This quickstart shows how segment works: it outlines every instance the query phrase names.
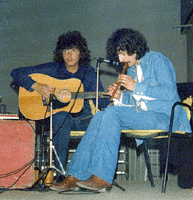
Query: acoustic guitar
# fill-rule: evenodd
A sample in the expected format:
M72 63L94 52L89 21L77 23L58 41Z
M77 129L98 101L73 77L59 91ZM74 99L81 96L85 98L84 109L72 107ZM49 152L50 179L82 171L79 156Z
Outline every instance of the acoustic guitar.
M53 114L63 111L74 113L77 113L81 111L83 107L84 101L84 99L92 99L96 98L96 92L84 92L83 89L83 85L80 80L75 78L67 79L63 80L54 78L47 75L41 74L35 73L37 74L32 74L30 75L32 79L39 83L49 85L56 88L55 91L53 103ZM38 95L37 91L30 92L25 89L26 88L20 87L19 94L19 108L22 114L27 118L33 120L38 120L46 118L50 116L50 112L46 110L48 109L49 99L43 98L39 93ZM103 95L103 92L98 92L98 97L101 98L109 98L109 96L105 95Z

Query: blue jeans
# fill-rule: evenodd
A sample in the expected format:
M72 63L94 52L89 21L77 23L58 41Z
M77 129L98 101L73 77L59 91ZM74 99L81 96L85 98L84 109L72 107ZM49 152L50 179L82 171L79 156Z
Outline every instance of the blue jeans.
M85 134L81 140L76 152L73 157L70 163L67 175L71 175L75 177L80 180L86 180L92 176L92 175L96 175L100 178L107 182L112 183L116 168L117 164L118 156L118 152L120 141L121 130L126 129L156 129L158 125L158 120L153 112L145 111L137 111L135 108L118 106L106 107L105 111L101 111L95 114L90 123L87 129Z
M81 116L73 117L66 112L59 112L53 115L53 144L55 147L57 153L62 164L65 169L66 165L68 154L69 145L70 133L71 130L78 130L85 131L92 117L92 115L90 112L90 111L85 110L79 115ZM59 163L57 159L55 159L56 161L56 168L61 169L59 165Z

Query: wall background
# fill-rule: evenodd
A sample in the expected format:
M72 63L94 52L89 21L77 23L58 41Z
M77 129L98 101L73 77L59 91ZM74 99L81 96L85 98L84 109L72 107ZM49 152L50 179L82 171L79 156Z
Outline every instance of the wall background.
M180 0L86 0L0 0L1 17L0 24L0 61L0 96L2 96L2 103L6 104L7 108L7 112L14 113L18 113L18 96L10 86L12 80L10 73L14 68L34 65L52 61L54 49L59 35L69 30L79 30L86 39L93 58L98 57L105 57L106 53L105 48L107 40L113 31L119 28L128 27L140 30L147 38L150 49L161 52L167 56L173 63L175 67L177 76L177 82L183 82L187 81L187 71L186 36L180 34L180 29L172 27L180 25ZM115 69L103 63L101 66L101 72L100 77L105 88L114 81L116 81L117 73ZM91 64L95 67L97 62L93 61Z

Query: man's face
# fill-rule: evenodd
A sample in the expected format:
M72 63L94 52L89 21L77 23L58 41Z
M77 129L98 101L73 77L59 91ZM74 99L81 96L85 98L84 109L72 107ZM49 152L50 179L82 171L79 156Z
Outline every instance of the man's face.
M137 57L136 53L132 54L133 55L128 55L127 51L126 50L124 51L120 50L119 52L118 50L118 54L119 60L120 62L127 63L128 65L128 67L133 67L131 66L137 65L139 64L139 60L136 59L136 55Z
M63 58L65 63L67 67L71 67L78 66L79 61L80 57L80 50L74 47L71 49L64 49L63 52Z

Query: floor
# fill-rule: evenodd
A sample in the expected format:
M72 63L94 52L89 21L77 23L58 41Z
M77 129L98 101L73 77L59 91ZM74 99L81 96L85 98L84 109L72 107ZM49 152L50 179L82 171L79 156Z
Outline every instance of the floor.
M59 193L56 191L51 191L48 189L43 188L38 190L32 191L17 190L13 190L3 191L0 195L0 200L35 200L39 199L44 200L61 200L65 199L76 200L83 200L87 199L92 200L130 200L170 200L193 199L193 189L182 189L178 187L177 183L176 178L167 181L167 187L165 193L161 193L162 183L162 179L155 179L155 187L151 187L149 181L137 181L115 180L115 182L121 185L126 191L123 191L114 185L110 192L102 193Z
M121 148L120 157L119 161L125 161L128 154L129 160L129 180L118 179L114 180L126 190L124 191L114 185L110 192L102 193L77 193L73 192L69 193L59 193L56 191L52 191L47 188L43 188L34 190L14 189L8 190L4 190L0 187L0 199L3 200L39 200L37 199L46 200L61 200L65 199L74 200L86 200L84 199L93 200L155 200L170 200L193 199L193 189L181 189L177 184L177 176L170 177L167 183L167 188L166 193L161 193L162 185L162 179L158 178L159 172L159 152L156 150L150 150L150 161L152 165L153 175L154 175L155 187L151 187L149 180L147 180L147 173L145 167L145 161L143 155L137 156L136 149L129 148L128 152L125 152L125 148ZM126 167L125 162L120 162L118 165L118 171L122 172L126 171ZM30 176L27 175L27 173L24 175L27 177L32 177L33 167L31 167L32 172ZM0 179L0 186L2 185L4 180Z

